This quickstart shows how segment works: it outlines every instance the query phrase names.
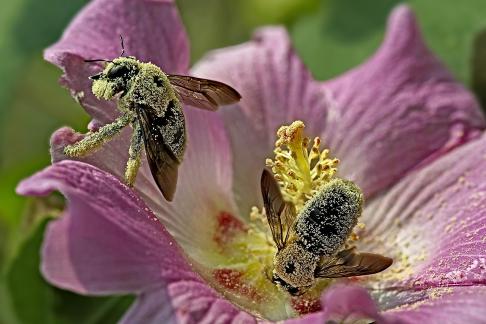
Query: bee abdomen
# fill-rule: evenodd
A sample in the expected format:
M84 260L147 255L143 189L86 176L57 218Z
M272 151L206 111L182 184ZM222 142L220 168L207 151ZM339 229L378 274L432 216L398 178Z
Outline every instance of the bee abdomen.
M357 220L361 213L363 201L363 196L360 188L352 182L341 179L334 179L323 187L312 199L307 202L299 216L296 224L297 242L305 249L315 255L332 255L345 243L353 228L356 224Z
M171 99L166 108L165 113L162 119L162 123L164 131L164 138L167 143L179 159L182 160L183 153L184 153L186 137L185 124L185 120L181 105L176 99Z

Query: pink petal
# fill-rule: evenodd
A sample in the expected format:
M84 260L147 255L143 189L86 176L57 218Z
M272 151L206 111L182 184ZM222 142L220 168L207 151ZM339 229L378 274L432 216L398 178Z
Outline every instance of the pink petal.
M50 223L46 233L42 253L42 271L46 279L54 285L80 293L99 294L127 293L140 292L151 286L187 279L196 280L197 276L190 268L177 244L142 201L129 189L112 176L84 163L69 161L62 161L20 183L16 192L25 195L46 195L55 190L61 191L68 199L68 209L63 217Z
M301 119L309 122L308 133L317 135L321 131L326 115L326 103L323 89L315 82L292 48L286 31L282 28L264 28L255 34L252 41L241 45L213 52L195 67L194 73L199 76L219 80L230 84L241 93L242 99L239 105L220 110L230 137L234 155L235 185L234 189L239 200L239 204L244 214L248 214L250 207L260 199L259 178L266 157L270 156L274 144L276 131L281 124L290 122L296 119ZM313 119L317 123L310 123Z
M91 83L88 77L101 69L97 63L84 63L83 59L112 59L120 56L121 51L119 35L123 36L127 55L135 56L143 61L150 61L159 66L165 71L172 73L187 73L189 61L189 50L187 36L173 1L149 0L94 0L87 5L74 19L64 33L62 39L45 51L45 59L61 68L65 73L62 78L62 82L81 103L92 117L102 122L110 121L116 113L115 106L112 102L100 101L95 98L91 92Z
M394 258L394 265L383 273L384 277L378 276L378 280L389 281L389 285L400 286L432 287L443 286L479 284L486 284L486 135L479 139L464 145L420 170L410 174L384 195L374 200L366 207L363 218L366 228L362 236L363 249L384 254Z
M362 65L338 78L324 84L332 99L332 109L326 122L324 137L342 162L340 169L343 175L350 176L363 188L368 195L375 193L392 184L409 171L434 159L457 146L473 138L477 137L485 125L485 120L473 95L456 82L434 55L430 52L424 43L414 16L409 7L404 5L396 7L390 16L386 36L380 48L372 58Z
M120 322L128 324L133 323L176 323L176 317L177 319L176 311L171 303L170 297L165 287L155 286L139 295L134 303L124 316Z
M180 281L172 283L166 288L157 288L144 293L138 297L137 301L125 316L121 322L126 323L234 323L256 323L256 319L247 313L238 309L226 300L217 296L213 290L204 284L196 281Z
M430 298L423 300L390 310L383 314L386 322L397 323L428 323L432 324L451 323L484 323L486 316L486 287L456 287L453 288L431 291Z
M327 290L322 298L323 314L324 318L329 319L334 319L339 318L340 320L349 319L350 317L371 319L379 321L381 320L376 305L370 297L368 293L364 288L357 286L334 286Z
M358 321L365 319L373 321L384 324L385 322L383 318L379 313L377 306L365 289L359 286L347 286L338 284L327 289L322 296L321 300L323 311L307 315L301 318L293 319L285 321L285 324L329 323L362 323ZM391 320L385 323L389 324L395 323Z
M336 286L329 289L322 298L323 306L323 311L295 319L285 321L286 324L292 324L323 323L332 320L336 322L351 323L360 318L372 319L381 324L430 323L483 323L486 316L485 302L486 298L486 288L478 286L474 287L437 288L415 293L413 291L403 292L404 298L408 302L385 309L381 313L365 289L357 286Z

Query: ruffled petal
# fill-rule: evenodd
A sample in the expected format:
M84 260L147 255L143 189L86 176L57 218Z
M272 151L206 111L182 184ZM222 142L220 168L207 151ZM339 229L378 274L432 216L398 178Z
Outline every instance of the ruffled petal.
M323 313L323 317L328 320L332 320L340 322L351 321L351 318L358 319L369 319L381 322L381 317L378 313L378 310L376 305L364 288L357 286L341 286L337 285L326 291L322 298Z
M117 113L115 103L97 100L91 92L91 83L88 77L100 70L100 65L93 63L84 63L84 59L112 59L121 55L120 34L124 39L126 54L147 62L151 61L168 73L187 73L189 61L189 52L188 39L174 3L167 0L96 0L89 3L74 19L65 31L61 39L45 51L45 59L61 68L65 72L60 82L70 89L73 95L84 107L93 118L103 123L110 122Z
M359 323L375 322L385 324L384 318L379 313L377 306L369 294L364 288L357 286L347 286L338 284L326 290L321 299L323 311L307 315L301 318L287 320L284 324L331 323ZM390 320L387 324L392 324Z
M324 138L334 152L342 161L340 168L342 174L356 181L364 190L368 197L373 194L392 184L409 171L434 159L457 146L479 135L479 130L484 129L485 121L478 104L472 94L454 80L444 67L425 45L420 33L415 17L409 7L402 5L393 10L389 20L386 36L380 48L370 60L353 70L324 84L332 103L325 128Z
M359 319L366 319L377 323L384 324L429 323L433 324L446 323L483 323L486 316L485 300L486 296L486 288L480 286L441 288L436 288L418 292L408 291L400 292L404 295L403 300L408 301L380 312L372 298L365 289L357 286L349 286L339 285L329 289L322 297L323 311L315 313L299 318L285 321L286 324L328 323L342 323L357 323Z
M455 288L431 290L427 299L408 304L386 312L383 315L386 323L428 323L432 324L451 323L484 323L486 316L486 287L455 287Z
M134 303L121 320L120 322L124 324L137 323L144 323L148 324L157 323L166 323L168 324L177 323L177 318L176 311L171 303L170 295L169 297L166 287L155 286L139 295Z
M256 323L256 319L247 313L239 310L233 305L224 299L217 296L213 290L204 284L197 281L182 281L171 283L167 288L155 288L140 295L136 302L124 317L122 323L218 323L232 323L245 324Z
M326 115L326 103L323 89L313 79L292 48L286 31L281 27L261 29L255 34L252 41L238 46L212 52L192 69L195 75L218 80L230 84L242 94L242 101L237 105L220 110L230 137L234 157L233 161L235 182L234 188L242 214L247 215L251 207L260 199L259 178L266 157L270 157L274 145L276 129L284 123L299 119L309 122L308 133L317 135L322 129Z
M486 135L479 139L464 145L420 170L410 174L387 193L371 202L365 209L363 219L366 227L361 236L362 249L387 255L395 259L391 268L377 275L377 280L400 289L406 287L414 289L458 285L485 284L486 280Z
M190 268L177 244L142 201L134 193L112 176L87 164L73 161L64 161L55 164L20 183L16 192L25 195L46 195L55 190L59 190L66 196L68 203L65 215L49 224L42 249L42 273L48 281L59 287L84 294L104 294L140 292L151 286L169 283L175 280L194 279L198 277Z

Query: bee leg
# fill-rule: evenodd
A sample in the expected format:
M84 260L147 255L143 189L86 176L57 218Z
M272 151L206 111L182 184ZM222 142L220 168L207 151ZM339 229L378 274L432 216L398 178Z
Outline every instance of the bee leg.
M124 114L116 119L115 121L102 127L97 131L86 136L81 140L75 144L69 145L64 148L64 154L71 157L78 157L83 156L95 150L105 143L112 139L116 135L126 126L129 124L133 117L128 114Z
M129 150L129 157L126 168L125 173L125 182L130 188L134 184L138 170L140 166L141 162L141 156L143 140L143 136L142 129L138 121L133 122L133 134L131 140L131 144Z

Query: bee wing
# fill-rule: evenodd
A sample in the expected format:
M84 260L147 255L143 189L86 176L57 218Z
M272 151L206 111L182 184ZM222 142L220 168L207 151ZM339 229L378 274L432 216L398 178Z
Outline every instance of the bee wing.
M158 187L167 201L172 201L176 189L178 174L178 167L180 162L174 153L164 140L164 136L162 119L155 115L152 109L140 105L137 108L140 118L140 122L144 140L147 159L150 167L151 172Z
M181 99L183 103L196 107L212 111L217 110L219 106L231 104L237 102L241 99L241 95L233 88L221 82L189 76L173 75L168 74L167 76L174 89Z
M266 215L272 234L274 240L279 250L283 249L286 245L292 231L292 226L296 217L295 207L291 204L284 201L278 184L269 170L264 169L261 178L261 189Z
M383 271L391 265L393 261L392 259L378 254L366 253L356 253L353 248L339 252L336 256L330 257L325 256L321 258L321 261L316 270L315 277L328 278L335 278L366 275L377 273Z

